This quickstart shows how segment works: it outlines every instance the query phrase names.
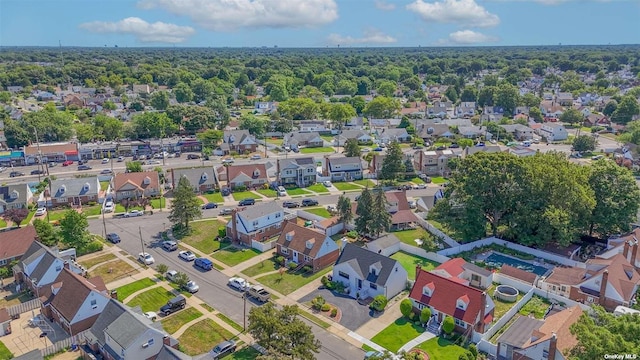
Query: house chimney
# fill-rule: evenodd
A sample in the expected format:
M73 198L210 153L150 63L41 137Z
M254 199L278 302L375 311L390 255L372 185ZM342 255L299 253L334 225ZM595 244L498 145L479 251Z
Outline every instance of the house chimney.
M604 306L606 298L606 290L608 279L608 270L604 270L601 281L600 291L599 300L599 305Z
M110 295L111 298L115 300L118 300L118 294L117 290L111 290Z
M553 333L549 342L549 344L548 355L547 360L555 360L557 348L557 337L556 333Z
M238 240L237 237L237 209L233 209L231 215L231 227L232 225L231 237L234 242Z
M419 264L416 264L415 277L417 279L419 274L421 270L421 264L417 263Z
M323 176L329 176L329 157L327 156L324 157L325 160L324 165L324 169ZM339 142L338 143L339 145Z
M486 300L487 294L483 291L481 296L482 302L481 307L479 313L479 324L477 327L477 331L480 333L484 333L485 323L484 323L486 307L487 307L487 298Z
M63 266L65 269L69 270L70 268L69 262L68 261L64 261Z
M171 345L170 337L168 336L164 336L163 339L163 344L169 346Z
M624 241L623 256L624 256L626 260L628 260L629 246L629 241Z
M631 265L635 267L636 259L638 248L638 241L635 241L633 247L632 246L631 262L630 260Z

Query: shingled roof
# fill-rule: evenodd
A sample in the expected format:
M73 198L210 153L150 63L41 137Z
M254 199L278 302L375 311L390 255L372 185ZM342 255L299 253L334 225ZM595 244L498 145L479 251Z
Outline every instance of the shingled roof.
M397 261L388 257L376 253L347 242L335 265L347 263L356 271L361 278L379 285L384 286L397 263ZM378 275L373 275L370 271L371 266L379 267Z

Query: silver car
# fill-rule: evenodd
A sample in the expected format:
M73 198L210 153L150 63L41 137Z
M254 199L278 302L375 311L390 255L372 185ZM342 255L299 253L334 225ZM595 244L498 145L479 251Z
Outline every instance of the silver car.
M185 290L189 292L190 293L196 293L199 289L199 287L196 282L191 280L192 281L189 281L183 286Z

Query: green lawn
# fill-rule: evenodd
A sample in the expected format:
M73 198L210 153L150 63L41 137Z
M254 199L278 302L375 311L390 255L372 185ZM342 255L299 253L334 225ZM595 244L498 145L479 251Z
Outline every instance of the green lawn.
M328 193L329 191L323 184L319 184L317 183L307 187L308 190L318 193Z
M189 308L184 310L167 317L161 321L163 328L167 333L172 334L179 330L185 324L198 318L203 315L202 313L197 310L193 308Z
M330 147L315 147L311 148L304 148L300 149L300 152L304 154L317 153L326 153L330 152L330 153L334 152L334 149Z
M51 221L62 220L67 210L68 209L63 209L65 210L56 210L48 211L48 216L49 220ZM47 216L42 217L46 220Z
M0 341L0 359L12 359L14 356L9 350L4 343Z
M253 192L249 191L243 191L241 192L233 192L232 194L233 198L237 201L248 198L259 199L261 199L261 196Z
M157 283L149 278L144 278L126 285L124 285L116 289L118 295L118 299L123 300L132 294L145 288L150 287Z
M34 217L35 211L30 211L26 219L25 219L19 224L22 226L26 225L30 223L32 218Z
M304 211L320 216L325 218L329 218L332 216L327 209L323 208L309 208L307 209L303 209Z
M416 229L392 232L392 234L396 236L400 241L406 244L413 246L418 246L415 241L415 239L421 239L423 235L428 235L427 231L420 227Z
M208 200L210 202L220 203L224 203L224 200L221 194L222 193L216 192L212 194L203 194L202 196Z
M151 289L137 295L126 304L131 307L140 306L144 312L151 311L158 312L160 308L164 305L171 299L175 296L169 291L161 287L157 287L152 289Z
M410 180L410 181L414 183L415 184L419 185L420 184L424 184L425 182L421 179L419 177L415 177Z
M494 312L494 319L498 320L518 302L521 300L524 295L520 291L515 302L506 302L499 299L493 296L495 288L495 286L493 285L486 289L486 293L492 296L495 305Z
M267 197L271 198L275 198L277 194L275 190L269 189L259 189L255 191Z
M216 314L216 316L229 325L239 332L241 332L244 330L242 326L231 319L229 318L225 315L221 313Z
M324 140L329 142L333 143L333 142L335 138L333 135L321 135L320 137Z
M250 259L262 253L254 249L239 249L235 247L228 247L217 251L211 256L214 258L229 266L234 266Z
M126 212L125 207L120 204L116 204L115 208L114 213L122 213ZM134 210L138 210L142 211L144 210L142 207L138 206L131 206L133 207L129 207L129 211Z
M300 188L289 188L291 189L286 189L287 193L291 196L300 195L308 195L312 193Z
M444 360L458 360L461 355L465 354L467 350L459 346L454 344L450 341L440 337L436 337L438 338L433 338L419 345L418 348L423 350L427 352L431 359Z
M231 360L253 360L257 358L260 354L259 352L252 347L248 346L226 357L226 359Z
M423 270L428 271L432 270L440 264L436 262L417 256L401 251L399 251L392 255L391 258L397 260L403 267L407 271L409 280L415 280L416 265L420 264Z
M528 316L531 314L537 319L543 319L545 313L550 304L547 300L535 295L517 312L521 315Z
M0 218L0 228L4 228L7 227L8 224L7 223L4 219Z
M442 177L431 177L432 183L437 184L442 184L448 182L448 180Z
M151 205L153 209L158 209L163 208L163 210L166 206L166 199L163 197L155 199L153 199L151 201Z
M100 185L101 191L106 191L108 189L110 182L108 181L100 181Z
M362 187L348 182L334 182L333 184L338 190L343 191L360 190L364 189Z
M96 265L115 259L117 257L113 254L109 253L103 255L86 260L81 259L80 264L81 265L87 269L88 269Z
M285 295L289 294L312 281L324 275L330 271L332 267L329 267L314 274L292 274L288 272L285 272L281 275L278 273L263 276L257 279L260 283L277 291Z
M87 216L94 216L99 215L101 214L102 206L103 205L97 204L96 205L90 206L83 206L82 208L82 212Z
M193 356L205 353L211 350L214 346L223 341L231 339L234 336L230 332L220 326L214 321L210 319L205 319L199 322L198 322L185 331L178 339L180 343L180 350L189 355Z
M357 180L353 181L353 183L358 184L362 186L372 188L376 186L376 185L372 180L368 179L363 179L361 180Z
M269 145L270 144L278 146L281 146L283 143L283 139L273 138L267 138L266 141Z
M403 317L399 318L393 323L374 336L371 340L375 343L394 353L396 352L405 344L425 331L425 329L420 326L414 324ZM433 357L435 359L439 359L441 358Z
M219 249L221 245L219 241L214 240L218 235L218 228L221 226L226 226L226 224L217 220L205 220L203 221L192 222L190 226L191 230L189 234L185 236L174 233L178 239L202 252L206 254L210 254Z
M309 313L308 312L303 310L299 310L298 312L300 316L301 316L321 327L324 329L327 329L332 325L327 322L322 320L318 317Z
M261 274L279 269L279 265L275 263L272 259L268 259L260 262L242 271L242 273L250 277L255 277Z

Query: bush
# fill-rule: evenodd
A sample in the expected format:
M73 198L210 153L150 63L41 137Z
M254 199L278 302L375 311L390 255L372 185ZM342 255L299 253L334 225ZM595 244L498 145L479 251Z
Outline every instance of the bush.
M222 226L221 225L218 229L218 236L219 238L223 238L226 237L226 227Z
M103 250L103 244L101 241L97 240L93 240L85 246L77 249L77 256L80 256L96 252Z
M468 349L471 354L473 355L474 359L477 357L478 353L477 348L475 344L470 344Z
M426 307L422 309L420 315L420 321L423 323L427 323L431 317L431 312L430 308Z
M415 314L412 311L413 308L412 303L410 299L404 299L403 301L402 299L400 306L400 310L402 314L405 318L409 318L413 320L410 316L411 314Z
M333 290L339 293L344 293L345 287L346 286L342 283L338 281L333 281L335 282L331 282L331 290Z
M318 296L312 300L312 308L317 310L321 310L326 303L326 301L322 296Z
M321 277L321 282L324 287L329 288L330 281L328 279L326 275L325 275Z
M331 311L330 316L332 317L336 317L337 315L337 309L335 308L334 307Z
M236 185L233 189L234 192L242 192L247 190L247 187L243 185L238 185L237 187Z
M330 305L325 303L323 306L322 304L321 311L326 312L330 310L331 308L331 306Z
M298 264L295 263L295 262L291 262L287 265L290 270L293 270L297 268Z
M384 311L388 302L387 298L383 295L378 295L376 296L375 296L371 304L370 303L370 308L374 310L379 312Z
M358 233L354 230L350 231L345 235L350 238L355 239L358 237Z
M275 256L274 260L277 264L284 265L285 259L283 256L278 255L276 256Z
M416 313L415 313L412 311L410 311L408 315L404 316L407 317L411 322L415 322L417 317ZM401 306L402 308L402 303Z
M308 273L313 271L311 270L313 270L311 266L307 265L302 268L302 269L303 272Z
M450 316L447 315L443 321L442 325L442 329L446 334L450 335L453 331L455 328L455 324L454 319Z

